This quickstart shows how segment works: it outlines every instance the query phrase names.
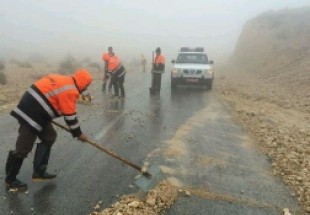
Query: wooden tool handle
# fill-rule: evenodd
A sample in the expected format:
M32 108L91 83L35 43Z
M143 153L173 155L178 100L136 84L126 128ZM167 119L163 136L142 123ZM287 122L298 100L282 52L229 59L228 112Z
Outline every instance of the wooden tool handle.
M151 174L147 172L144 171L143 172L141 167L133 163L118 155L112 151L105 148L90 140L86 140L86 142L102 151L111 156L121 161L127 165L132 167L140 172L144 175L148 177L151 177ZM71 133L70 129L67 127L61 124L54 121L52 121L53 124Z

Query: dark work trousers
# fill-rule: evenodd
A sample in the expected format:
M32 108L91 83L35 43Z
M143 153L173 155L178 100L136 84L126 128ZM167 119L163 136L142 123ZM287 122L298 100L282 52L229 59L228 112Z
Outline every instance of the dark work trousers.
M152 85L152 89L156 91L156 92L160 92L161 84L161 75L162 75L161 73L157 73L153 72Z
M119 96L119 88L121 91L121 97L125 97L125 92L123 84L124 84L125 74L126 72L124 67L122 66L120 66L116 71L112 73L111 81L114 89L115 96Z
M124 85L125 75L124 73L123 75L117 78L117 83L119 88L121 92L121 96L120 94L121 97L125 97L125 92L124 87L123 83Z
M108 75L108 70L106 62L105 64L104 71L103 84L106 84L109 78Z
M109 78L108 74L108 70L106 67L104 70L104 75L103 82L106 83Z
M108 74L109 77L108 80L109 78L108 83L108 91L111 91L112 89L112 82L111 77L112 75L109 71Z
M38 134L34 133L32 129L26 124L22 122L20 122L20 126L18 131L19 133L16 143L16 153L22 156L23 157L27 157L27 156L32 149L37 137L39 138L41 142L40 144L43 144L50 148L54 143L56 139L57 135L56 131L55 130L51 124L43 128L43 130Z

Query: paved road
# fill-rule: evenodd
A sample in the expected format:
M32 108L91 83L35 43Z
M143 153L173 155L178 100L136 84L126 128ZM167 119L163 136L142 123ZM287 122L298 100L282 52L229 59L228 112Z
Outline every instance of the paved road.
M166 73L162 86L161 96L150 96L148 90L150 79L149 74L137 72L127 74L125 86L127 95L125 101L114 99L107 93L102 93L100 80L96 80L90 90L95 99L91 106L81 104L78 108L83 131L95 141L129 159L135 163L141 165L146 161L160 166L168 179L179 186L185 186L194 194L190 197L181 197L166 214L172 215L189 214L201 215L210 214L237 214L278 215L284 207L288 207L296 215L300 209L295 199L290 196L290 190L276 177L271 175L271 165L266 156L256 150L253 142L246 132L231 116L229 107L217 97L215 91L207 91L194 87L181 87L174 92L170 92L169 77ZM139 173L135 170L126 166L89 145L76 141L64 131L58 129L58 137L53 149L50 161L49 170L59 173L57 179L53 181L44 183L33 183L31 179L33 154L30 154L24 162L19 178L28 183L28 192L10 193L6 190L4 184L0 188L0 214L44 214L48 215L61 214L89 214L96 203L101 201L104 208L109 206L118 199L118 196L137 192L138 188L134 186L134 177ZM14 145L18 126L14 119L7 114L1 114L0 119L1 148L0 153L0 178L4 181L4 165L8 150Z

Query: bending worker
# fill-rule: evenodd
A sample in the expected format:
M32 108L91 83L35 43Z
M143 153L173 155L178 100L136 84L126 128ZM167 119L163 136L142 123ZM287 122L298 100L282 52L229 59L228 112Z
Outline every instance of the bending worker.
M164 74L165 68L165 58L162 54L161 56L161 50L159 46L155 51L156 55L154 60L153 58L152 73L152 85L150 89L150 92L151 94L160 93L161 83L161 76L163 72Z
M84 142L88 139L81 131L76 112L76 102L82 92L85 91L92 81L92 77L88 71L84 69L79 69L71 76L67 76L56 74L50 74L35 82L23 95L16 108L11 111L11 115L17 119L19 123L19 127L15 150L11 150L8 155L5 168L6 174L5 180L6 184L9 188L28 188L26 184L16 178L21 168L24 159L32 149L37 137L40 139L40 143L36 144L36 151L34 156L33 169L33 173L32 177L33 181L41 181L55 178L57 176L46 171L52 146L56 139L57 134L51 123L54 118L63 116L66 123L69 127L73 136Z
M113 48L112 47L108 47L108 52L103 54L102 56L102 60L103 60L105 65L104 66L104 75L102 87L102 91L106 91L106 85L108 81L111 76L111 75L108 71L108 64L110 56L110 52L111 53L113 52ZM108 91L111 91L112 87L112 85L111 78L108 86Z
M112 52L108 55L110 55L109 59L108 66L109 73L111 73L111 82L113 86L114 90L114 96L119 97L125 97L125 92L123 84L124 84L124 80L126 72L126 71L120 60L117 55L116 56L114 52ZM119 88L121 92L120 96L119 94Z

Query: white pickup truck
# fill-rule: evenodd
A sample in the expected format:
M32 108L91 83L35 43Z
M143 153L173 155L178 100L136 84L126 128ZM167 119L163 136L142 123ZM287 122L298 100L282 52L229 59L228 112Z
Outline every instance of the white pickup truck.
M204 52L204 48L200 47L192 48L186 47L182 47L179 52L176 60L171 60L172 65L171 78L171 88L175 88L179 85L201 85L205 86L205 89L211 90L214 78L214 74L212 69L213 61L208 59L206 52Z

